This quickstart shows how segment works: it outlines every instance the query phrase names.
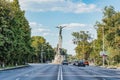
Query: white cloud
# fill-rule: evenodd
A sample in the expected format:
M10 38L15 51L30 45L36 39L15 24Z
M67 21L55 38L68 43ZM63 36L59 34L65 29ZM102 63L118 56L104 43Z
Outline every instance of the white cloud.
M71 28L69 29L79 27L83 27L88 26L86 24L76 23L71 23L69 24L62 24L59 26L66 26L66 28Z
M47 11L56 11L67 12L76 13L91 12L99 10L98 9L95 4L86 4L82 2L79 2L75 3L69 0L19 0L20 2L21 7L23 10L32 11L44 12Z
M50 34L48 33L43 33L43 36L48 36Z
M30 22L29 24L31 28L38 28L44 26L41 24L39 24L35 22Z
M49 32L50 30L49 29L45 29L39 28L38 31L41 32Z
M32 22L28 23L30 24L32 36L33 34L34 36L37 35L47 36L50 35L50 29L46 29L45 26L44 26L41 24L34 22Z
M62 24L58 26L66 26L66 28L65 29L70 32L72 33L73 32L85 31L89 31L90 34L96 34L96 30L93 25L89 24L85 24L77 23L71 23L67 24ZM96 37L98 35L95 35L95 39Z

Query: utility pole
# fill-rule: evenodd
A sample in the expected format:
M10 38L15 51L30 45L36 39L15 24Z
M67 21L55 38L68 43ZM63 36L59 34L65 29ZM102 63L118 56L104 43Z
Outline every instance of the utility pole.
M105 66L105 48L104 41L105 43L104 38L104 25L102 31L103 29L103 52L102 56L103 60L103 66Z
M41 63L43 63L43 44L41 47Z

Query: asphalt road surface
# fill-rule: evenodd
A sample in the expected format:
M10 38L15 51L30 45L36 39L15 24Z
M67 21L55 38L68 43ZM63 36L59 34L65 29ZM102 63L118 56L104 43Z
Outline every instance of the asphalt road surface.
M0 80L120 80L120 70L116 69L109 69L98 67L89 66L85 67L79 67L71 65L63 65L47 64L32 64L28 67L22 68L10 70L0 71Z

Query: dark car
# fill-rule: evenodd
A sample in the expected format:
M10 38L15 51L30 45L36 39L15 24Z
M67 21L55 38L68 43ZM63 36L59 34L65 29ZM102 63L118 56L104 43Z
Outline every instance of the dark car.
M85 67L85 64L83 60L80 60L78 64L78 66L83 67Z
M68 65L68 61L67 60L63 60L62 63L64 65Z

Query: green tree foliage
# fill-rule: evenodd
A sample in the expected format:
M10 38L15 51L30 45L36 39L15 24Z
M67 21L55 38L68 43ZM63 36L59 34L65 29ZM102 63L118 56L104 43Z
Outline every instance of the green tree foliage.
M32 58L33 62L41 62L41 58L43 62L50 61L54 58L55 52L54 54L54 50L51 46L50 44L49 46L49 42L48 44L45 39L43 37L39 36L33 36L32 39L32 47L33 47L35 51Z
M99 51L99 53L102 49L103 41L104 38L105 50L106 52L107 50L109 60L112 62L112 61L114 62L118 62L116 63L120 62L119 58L117 57L120 57L120 34L119 36L120 30L120 12L117 12L115 11L113 6L108 6L107 8L107 5L104 9L103 14L104 12L104 18L103 16L102 22L97 22L96 24L97 28L96 28L97 30L98 38L95 43L97 45L95 46L99 48L96 53ZM103 35L104 33L104 37ZM100 46L97 46L98 45Z
M31 53L32 48L30 44L31 44L31 39L30 34L31 36L31 30L27 20L26 19L24 15L24 11L21 10L19 4L18 0L14 0L13 2L10 2L6 0L7 1L3 0L0 0L0 12L1 10L0 15L0 62L7 65L24 64L28 61L29 56Z
M91 46L90 42L89 42L91 38L89 32L88 34L88 30L87 32L83 31L79 31L81 32L74 32L72 33L73 37L73 43L77 45L76 49L75 47L76 55L78 58L79 59L83 59L87 60L89 56L91 48Z
M17 64L20 65L25 64L27 62L40 62L41 58L41 52L43 52L42 56L43 60L43 62L46 62L47 60L51 61L54 57L55 52L54 51L50 44L46 42L46 41L43 37L37 36L33 36L31 39L31 30L28 22L25 17L25 12L20 9L20 6L18 0L14 0L11 2L8 0L0 0L0 63L1 67L3 65L7 66L8 65L13 66Z
M72 62L77 59L76 58L74 55L68 54L67 56L67 60L71 62Z

